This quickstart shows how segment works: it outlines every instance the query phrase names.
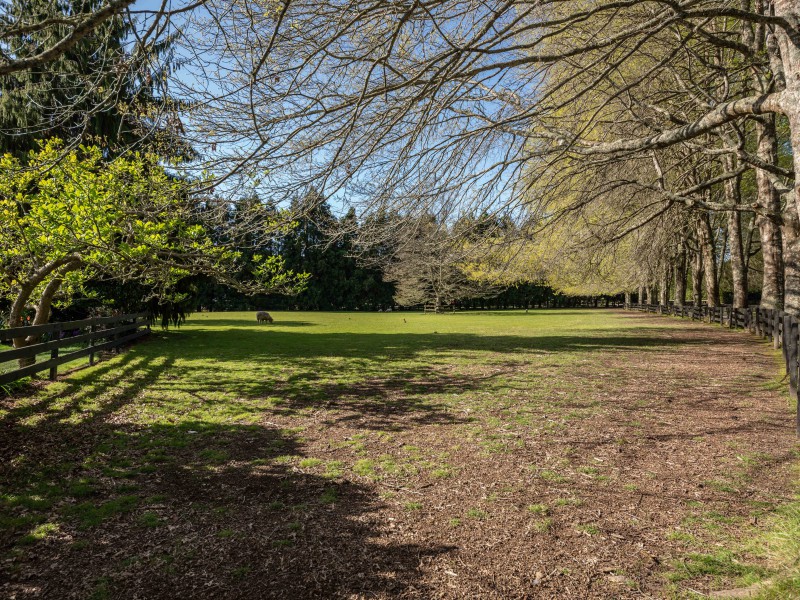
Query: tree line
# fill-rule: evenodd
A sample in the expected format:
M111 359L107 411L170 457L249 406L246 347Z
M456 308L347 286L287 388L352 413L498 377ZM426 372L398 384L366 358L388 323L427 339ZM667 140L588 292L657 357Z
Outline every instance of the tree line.
M0 25L0 73L7 90L0 99L5 147L18 157L25 141L55 136L65 140L56 162L83 143L97 144L105 161L137 151L151 151L192 199L188 222L203 221L203 233L219 245L219 229L233 203L243 209L237 232L225 234L232 262L248 267L242 241L255 232L276 240L301 221L295 200L313 188L359 216L352 243L367 265L376 265L384 243L401 230L409 243L395 247L396 263L385 262L384 273L409 302L415 295L411 279L439 280L437 304L452 302L448 282L463 278L458 287L475 286L478 297L526 281L543 281L565 295L629 294L644 300L719 304L728 292L735 307L754 302L800 314L800 32L799 0L594 0L578 3L544 0L491 3L457 0L411 2L190 0L150 6L127 0L68 1L14 0L6 3ZM190 261L173 265L185 278L209 276ZM246 205L249 192L279 209L258 208ZM486 212L495 224L473 218L470 233L454 226ZM291 270L275 263L270 273L285 283ZM308 307L326 302L328 290L307 297ZM225 275L233 271L212 260L206 270ZM440 236L431 242L426 229L436 230ZM223 203L202 200L225 194Z

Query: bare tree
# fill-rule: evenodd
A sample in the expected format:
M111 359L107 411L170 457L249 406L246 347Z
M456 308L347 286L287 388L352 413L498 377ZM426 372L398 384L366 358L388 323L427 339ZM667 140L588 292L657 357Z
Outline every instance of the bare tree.
M399 305L409 306L429 303L437 312L459 300L494 296L501 291L498 287L480 279L470 272L471 263L475 260L475 248L468 245L434 217L394 224L395 230L404 232L397 237L395 245L397 249L392 259L385 267L385 279L396 284L395 300Z
M289 198L313 183L326 195L370 213L385 210L421 214L451 209L454 202L467 212L514 211L552 223L554 212L572 211L604 197L610 186L565 203L559 195L583 167L623 165L636 177L617 177L618 189L638 190L634 214L624 203L614 209L620 217L609 243L666 216L678 205L701 211L756 214L764 250L766 304L780 304L780 263L784 262L786 308L800 312L800 190L792 180L800 165L800 5L799 0L596 0L580 3L546 0L483 2L472 0L373 1L367 2L206 0L173 10L125 11L141 20L142 40L156 40L178 24L179 59L191 75L172 76L169 89L186 103L181 124L192 142L205 150L206 159L186 168L215 172L215 185L233 189L236 183L266 188L274 199ZM775 150L775 116L787 122L787 142L793 149L793 168L780 167ZM749 204L736 197L736 181L748 168L758 170L758 198ZM738 216L729 221L735 240ZM753 130L759 142L747 142Z

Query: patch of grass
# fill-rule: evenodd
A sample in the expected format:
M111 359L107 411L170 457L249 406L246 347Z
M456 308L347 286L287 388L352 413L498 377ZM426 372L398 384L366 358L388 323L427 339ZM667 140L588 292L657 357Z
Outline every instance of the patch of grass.
M686 543L695 543L698 539L693 535L683 531L676 530L671 532L666 536L668 540L676 541L680 541Z
M88 502L79 504L67 510L67 514L77 519L81 528L85 528L97 525L104 521L113 517L131 512L135 509L139 501L138 496L122 496L97 505Z
M547 532L552 528L553 524L553 520L550 518L543 518L545 519L540 519L535 522L533 526L534 531L541 533Z
M316 458L304 458L299 463L299 467L305 469L309 469L317 467L323 464L323 460Z
M60 531L60 526L56 523L44 523L40 525L37 525L31 532L19 540L19 543L24 545L36 543L37 542L43 540L56 534Z
M553 483L563 483L567 481L567 478L552 470L542 470L538 472L538 476L546 481Z
M577 531L585 533L589 535L598 535L601 531L599 527L594 524L589 523L587 524L581 524L576 527Z
M327 488L322 494L319 499L321 503L326 504L333 504L338 500L338 496L337 492L335 488Z
M442 479L449 478L453 476L453 470L448 466L446 467L441 467L431 470L431 476L435 478Z
M244 565L234 568L231 572L231 576L236 579L243 579L251 573L252 569L249 565Z
M376 476L375 467L375 461L368 459L360 459L354 463L352 468L355 473L360 476L369 478L373 478Z
M533 514L545 516L549 513L549 509L547 505L543 504L531 504L526 508Z
M199 455L201 459L211 464L221 464L227 461L229 457L229 455L227 451L216 449L208 449L200 452Z
M158 526L162 524L162 520L156 513L147 511L143 513L138 517L137 521L140 526L149 528L153 528Z
M554 501L554 505L559 507L568 506L579 506L583 504L583 502L580 498L574 497L559 497Z
M758 600L781 600L800 597L800 499L780 507L766 519L766 530L746 545L749 550L766 556L770 571L766 574L759 574L760 578L767 577L768 579L753 597Z
M715 480L704 481L704 485L712 489L722 492L734 494L738 493L738 489L728 482Z
M329 479L335 479L341 477L343 472L343 463L340 461L328 461L325 466L325 471L322 476Z
M728 550L720 550L712 554L691 553L682 559L672 563L673 571L668 574L668 580L676 582L701 576L732 577L757 576L764 576L767 572L764 568L744 563L732 552Z
M96 579L94 586L91 591L89 596L89 600L107 600L113 597L111 590L112 584L112 580L107 577Z
M70 482L67 488L66 494L71 497L78 498L84 498L93 494L96 490L97 482L92 478L81 478L76 481Z
M421 502L407 502L404 506L405 509L409 511L416 511L421 510L423 506Z
M467 511L467 516L472 519L479 520L483 520L487 519L489 515L486 511L476 508L472 508Z

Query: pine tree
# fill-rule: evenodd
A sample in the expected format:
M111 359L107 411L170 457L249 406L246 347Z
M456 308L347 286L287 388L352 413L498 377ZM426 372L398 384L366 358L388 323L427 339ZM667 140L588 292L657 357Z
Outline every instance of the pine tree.
M21 156L38 147L38 141L53 137L101 146L111 157L132 144L143 145L165 157L192 158L193 152L180 137L181 127L176 113L180 104L171 98L164 87L166 70L177 66L171 55L172 40L168 37L134 59L127 46L132 32L132 23L120 15L108 21L43 69L22 71L0 78L0 154L9 153ZM60 16L67 17L96 10L101 0L12 0L4 5L5 15L1 18L6 24L32 22ZM64 27L58 25L11 39L6 52L17 57L32 56L62 36Z

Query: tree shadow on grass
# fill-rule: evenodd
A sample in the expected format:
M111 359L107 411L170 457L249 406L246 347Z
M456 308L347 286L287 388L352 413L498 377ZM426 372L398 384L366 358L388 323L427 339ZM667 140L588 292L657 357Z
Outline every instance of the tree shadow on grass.
M243 321L242 319L230 318L199 318L192 320L192 325L197 328L210 327L215 328L244 329L254 327L262 330L266 330L289 327L289 328L313 326L315 323L307 321L297 320L284 320L276 319L273 324L263 323L258 323L255 319L255 313L253 313L253 321Z
M228 425L198 421L140 426L110 422L106 409L77 420L45 419L25 431L27 446L16 454L6 445L2 459L3 496L0 505L0 554L5 558L0 569L0 597L217 598L323 598L363 596L428 595L418 572L425 559L456 549L451 546L405 543L393 537L388 524L376 516L383 503L373 489L350 481L317 460L305 465L303 443L289 430L259 425ZM132 387L111 401L114 405L133 400Z
M432 423L450 424L464 422L456 407L445 399L469 392L501 391L520 363L571 352L583 354L619 350L656 351L665 347L704 344L709 336L680 334L663 339L642 332L528 337L457 334L338 334L246 328L234 320L237 332L185 329L140 345L119 358L86 371L34 397L12 404L0 419L0 513L1 595L67 597L193 597L258 598L432 595L420 582L420 566L426 558L453 550L450 546L402 543L377 515L383 503L373 489L347 480L331 465L314 460L303 466L304 445L295 432L269 424L264 416L272 412L289 417L309 409L326 408L323 424L355 424L360 428L399 430ZM452 360L468 365L472 354L487 370L461 372L447 368ZM198 402L214 419L186 418L192 402ZM166 405L137 424L136 413L166 401ZM245 413L255 425L235 423ZM228 423L225 409L235 407Z
M460 411L452 403L452 398L468 392L502 392L521 365L547 356L635 349L647 351L685 344L703 344L703 338L678 336L665 340L644 335L486 336L467 334L378 334L281 332L273 331L268 335L245 327L234 334L182 331L170 340L173 354L183 359L171 369L174 378L159 380L151 389L166 396L176 392L187 393L207 404L227 404L233 399L274 399L274 412L289 416L304 410L324 408L333 412L329 419L356 421L364 428L391 429L418 424L461 422ZM472 361L480 365L488 360L492 367L490 372L469 369Z
M219 332L207 332L200 329L176 332L181 338L181 352L185 357L230 360L270 361L275 359L327 357L360 358L374 361L390 358L413 358L423 353L434 351L451 352L474 351L491 351L511 353L545 354L549 353L606 351L617 349L656 349L670 346L706 344L713 336L693 335L672 335L665 337L650 335L643 331L628 335L585 334L528 336L512 335L482 335L459 333L333 333L285 332L278 329L265 329L240 328L228 340L220 340ZM213 344L209 342L209 333L213 336Z

